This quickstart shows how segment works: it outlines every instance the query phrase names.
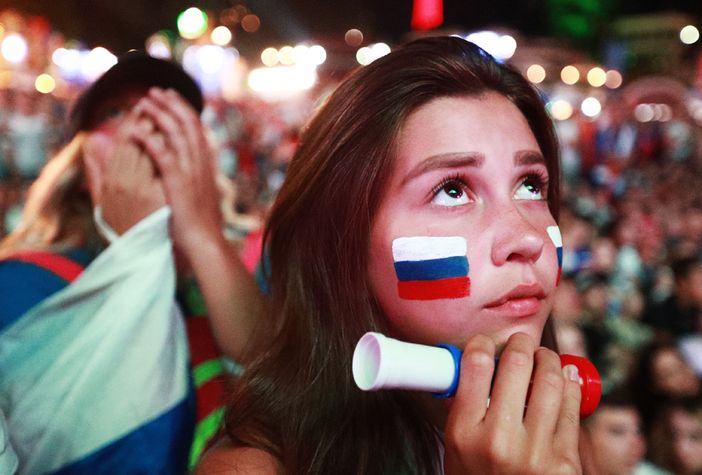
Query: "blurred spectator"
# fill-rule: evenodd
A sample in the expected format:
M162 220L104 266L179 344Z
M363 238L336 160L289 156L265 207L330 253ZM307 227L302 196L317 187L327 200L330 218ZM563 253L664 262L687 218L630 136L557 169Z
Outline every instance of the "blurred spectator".
M679 475L702 475L702 398L698 397L680 401L667 407L654 427L650 446L651 459L661 466Z
M660 332L666 333L675 336L679 336L700 332L700 313L702 309L702 261L697 257L685 257L674 261L671 266L674 278L674 286L673 293L662 302L652 304L648 307L644 316L644 321Z
M8 139L8 123L12 109L12 105L10 101L11 91L7 89L0 89L0 190L6 186L6 182L14 175L14 171L11 154L11 145Z
M637 355L641 348L651 342L655 333L645 324L640 321L645 303L644 296L636 288L623 296L618 308L618 312L606 319L605 326L609 339L609 345L606 351L607 361L605 380L606 385L621 385L625 383L627 377L631 372Z
M11 147L12 167L23 180L32 180L38 176L40 170L46 161L49 153L49 127L47 118L39 107L39 92L17 89L15 93L13 110L7 121L7 134Z
M641 421L638 411L630 396L625 392L618 390L603 396L598 409L592 416L584 421L584 447L582 456L585 473L595 473L599 475L661 475L668 473L643 460L646 453L646 440L642 432Z
M573 279L566 276L562 278L556 291L552 313L559 348L562 353L579 355L587 358L588 355L585 336L579 323L583 310L581 297Z
M669 338L658 338L642 348L638 355L638 359L632 370L628 380L628 386L635 398L636 403L642 416L646 433L649 433L654 421L666 404L681 399L698 395L702 386L702 381L696 375L681 353L675 341Z
M607 349L611 339L605 324L608 313L609 298L608 285L608 275L601 273L593 273L584 276L579 285L583 303L583 312L580 320L580 324L584 333L588 354L601 373L606 373L607 361Z

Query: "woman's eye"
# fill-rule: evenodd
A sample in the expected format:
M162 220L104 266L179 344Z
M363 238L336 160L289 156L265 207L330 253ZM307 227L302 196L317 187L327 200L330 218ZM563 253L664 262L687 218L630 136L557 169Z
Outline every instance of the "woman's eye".
M453 206L457 206L468 203L468 197L464 189L463 183L458 180L451 179L444 182L434 189L432 203L441 206L445 206L449 207Z
M537 176L527 176L522 182L515 193L515 199L524 200L545 200L546 185L543 179Z
M105 115L105 119L107 120L116 119L122 116L125 112L124 108L115 106L108 109Z

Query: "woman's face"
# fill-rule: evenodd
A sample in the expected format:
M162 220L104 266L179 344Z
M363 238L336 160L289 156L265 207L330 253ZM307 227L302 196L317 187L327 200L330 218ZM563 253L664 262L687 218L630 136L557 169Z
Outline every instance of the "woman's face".
M672 412L670 421L673 434L674 451L682 469L687 473L698 473L702 472L702 419L699 414L697 416L679 409Z
M92 120L96 124L93 129L87 132L83 148L84 159L91 161L103 173L107 162L114 152L115 140L120 126L127 115L148 92L146 88L141 86L129 86L125 89L116 92L113 96L105 99L96 107ZM88 183L93 203L99 203L100 192L98 183Z
M489 93L479 97L439 98L421 107L409 116L399 135L398 158L372 228L369 256L369 275L372 287L396 337L419 343L451 343L461 347L469 336L479 333L490 336L499 344L516 332L526 332L538 345L547 316L551 309L559 271L556 244L560 237L547 203L548 172L538 144L525 119L516 107L501 95Z

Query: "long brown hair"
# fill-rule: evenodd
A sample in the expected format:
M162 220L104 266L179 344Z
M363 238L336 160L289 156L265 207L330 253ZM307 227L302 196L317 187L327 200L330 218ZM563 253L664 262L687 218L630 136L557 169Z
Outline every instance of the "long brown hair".
M0 259L21 250L44 250L59 251L73 247L81 247L94 252L100 249L102 242L93 221L92 202L86 182L82 151L85 134L79 133L54 156L48 161L35 181L30 188L20 221L16 229L0 242Z
M546 160L550 178L549 205L554 217L558 214L559 167L556 142L551 123L537 93L517 71L499 63L475 45L451 36L414 41L349 76L335 91L307 127L267 223L265 243L270 261L271 314L255 348L259 353L235 389L227 415L227 430L235 444L260 448L275 454L289 473L433 473L440 467L439 434L419 407L415 394L395 390L361 394L351 379L351 359L355 343L366 331L387 331L386 321L371 291L367 277L369 238L372 223L394 164L398 131L410 113L435 98L449 96L478 96L492 90L511 100L526 118Z

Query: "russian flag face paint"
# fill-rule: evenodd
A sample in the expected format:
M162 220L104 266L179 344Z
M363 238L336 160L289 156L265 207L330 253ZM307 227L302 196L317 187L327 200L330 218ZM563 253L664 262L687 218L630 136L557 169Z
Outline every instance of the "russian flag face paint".
M468 276L469 271L466 240L461 237L436 237L418 236L397 238L393 241L392 248L395 271L398 278L398 292L400 298L411 300L428 300L461 298L470 295L470 280Z
M556 286L560 282L562 265L563 255L562 239L560 231L558 226L547 226L547 232L555 247L556 247L558 263L558 270Z

